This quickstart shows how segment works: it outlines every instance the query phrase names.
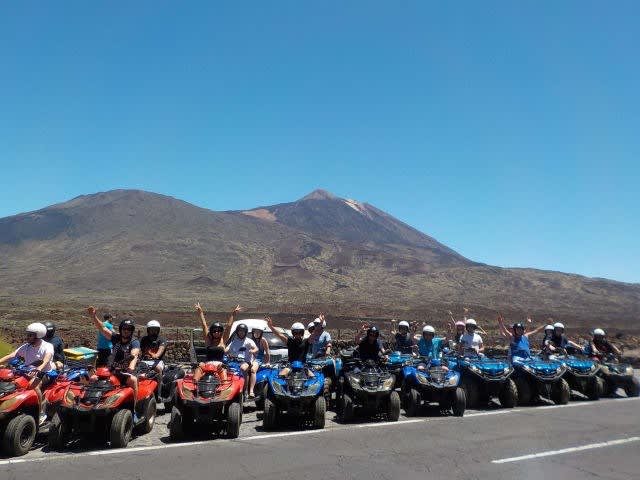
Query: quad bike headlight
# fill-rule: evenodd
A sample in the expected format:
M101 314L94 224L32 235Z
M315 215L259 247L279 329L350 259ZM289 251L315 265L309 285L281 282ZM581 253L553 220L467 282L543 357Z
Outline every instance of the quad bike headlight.
M590 369L592 372L597 370L598 369L598 365L594 363L594 365L593 363Z
M389 377L389 378L384 380L382 387L383 390L387 390L393 388L395 381L394 377Z
M457 376L459 375L452 375L449 379L448 381L449 385L453 386L457 385L459 377Z
M608 366L604 365L601 366L601 371L606 374L609 374L610 372L610 370Z
M271 383L273 384L272 385L274 393L278 395L282 395L283 393L283 385L280 383L276 381L275 381Z
M634 373L633 367L629 366L627 368L626 366L625 373L627 375L633 375Z
M349 382L352 388L356 389L360 389L361 387L361 382L359 377L353 376L348 376Z
M102 402L100 404L101 407L103 407L107 408L115 404L123 395L124 394L115 394L108 397Z
M560 366L556 369L556 373L558 374L562 373L563 369L563 368L564 367Z
M503 370L503 374L505 374L505 375L509 373L510 367L505 367Z

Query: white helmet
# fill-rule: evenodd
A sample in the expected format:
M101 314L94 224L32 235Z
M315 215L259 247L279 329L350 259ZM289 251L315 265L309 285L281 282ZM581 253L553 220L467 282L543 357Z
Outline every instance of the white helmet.
M471 318L467 320L466 319L465 325L467 326L471 325L473 326L477 326L477 322L472 318Z
M404 327L409 328L410 326L408 322L406 321L401 321L398 323L398 327Z
M305 329L304 325L303 324L299 322L294 322L296 323L292 324L291 329L292 332L296 330L304 331Z
M149 328L156 328L160 329L161 327L159 321L155 320L151 320L147 323L146 327Z
M307 325L307 329L310 329L315 328L315 322L311 322Z
M435 330L434 327L430 326L431 325L427 325L423 327L422 331L423 335L425 333L430 333L435 334Z
M593 330L593 336L606 336L605 332L603 329L597 328Z
M554 329L557 328L565 329L564 324L559 322L557 322L553 324Z
M47 330L45 325L41 323L32 323L28 325L26 329L26 333L34 333L38 339L42 339L46 336Z
M324 320L322 320L318 317L317 319L316 317L313 323L317 325L319 325L323 328L327 327L326 326L326 321Z
M549 324L544 327L544 331L549 331L554 329L554 326L550 324Z

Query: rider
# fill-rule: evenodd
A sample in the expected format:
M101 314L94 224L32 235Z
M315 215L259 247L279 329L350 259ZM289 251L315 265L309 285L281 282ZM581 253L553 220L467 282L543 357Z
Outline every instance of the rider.
M458 347L459 353L463 354L471 350L477 354L483 353L484 349L483 341L480 335L476 333L477 323L474 319L470 318L465 323L466 333L461 336Z
M31 379L29 385L36 392L40 405L40 423L47 417L43 405L43 401L42 388L46 387L47 378L46 373L55 369L56 367L53 361L54 349L52 345L44 340L47 331L45 326L41 323L30 323L26 329L26 338L27 342L11 353L1 358L0 359L0 365L14 358L21 357L24 361L24 365L33 366L37 367L29 372Z
M238 304L228 317L226 328L219 322L215 322L207 327L204 308L197 302L195 308L199 318L205 342L206 356L206 363L212 362L220 365L223 360L225 352L225 344L229 337L229 333L231 326L237 315L242 309ZM193 377L193 381L197 383L203 374L204 363L200 363L194 370Z
M309 340L312 337L304 338L304 333L305 329L303 324L299 322L292 323L291 332L292 336L290 337L283 333L274 326L271 317L266 317L265 319L270 329L282 342L286 343L288 351L288 360L290 364L295 361L306 362L307 355L311 347ZM285 368L279 372L279 376L285 376L289 373L289 368Z
M251 364L251 372L249 388L249 397L254 398L255 396L254 389L256 381L256 374L261 364L270 364L270 356L269 343L263 335L264 333L264 326L259 325L252 328L251 335L254 342L257 348L257 352L254 360Z
M395 330L395 320L392 320L392 335L395 340L395 350L403 354L413 354L416 347L416 343L414 338L410 331L410 326L408 322L403 320L398 323L398 331Z
M162 359L165 353L167 344L166 339L160 336L161 324L156 320L150 320L147 324L147 335L142 337L140 344L142 355L142 362L153 368L161 377L164 369L164 363Z
M581 351L581 347L576 343L567 339L566 335L564 334L565 328L563 324L559 322L553 323L554 330L552 335L545 343L546 350L550 352L556 352L560 350L566 351L566 347L569 346L573 347Z
M110 339L105 336L100 332L98 332L97 345L97 350L96 367L101 367L107 365L109 358L111 354L112 347L112 343ZM103 315L103 326L113 332L113 315L109 313Z
M132 319L126 318L121 321L118 329L119 333L114 333L103 325L103 322L98 318L95 307L90 306L87 310L95 325L98 331L102 333L106 338L110 339L113 345L112 352L109 363L111 368L116 370L115 374L120 381L133 389L133 400L134 422L138 420L136 412L136 408L138 393L138 382L137 378L134 374L140 353L140 342L132 337L135 330L135 323Z
M541 345L541 350L545 351L546 349L546 342L552 337L554 329L553 325L549 324L544 327L544 336Z
M382 342L379 338L380 332L376 326L363 325L362 329L356 340L359 356L363 361L372 360L379 362L382 356L386 355L386 351Z
M612 354L620 355L621 351L607 340L605 331L600 328L595 328L592 333L592 341L586 346L586 353L591 356L604 356Z
M542 325L528 332L524 333L524 324L519 322L512 325L512 329L510 331L504 324L504 319L501 314L497 317L498 325L503 336L515 338L516 334L514 333L514 329L516 325L521 325L523 328L523 333L519 335L525 335L527 338L532 335L535 334L544 328L547 329ZM531 323L531 320L528 316L527 321L529 323Z
M422 328L422 335L418 341L418 349L420 356L431 359L435 359L439 358L444 345L447 341L447 337L435 337L435 330L433 326L427 325Z
M254 398L255 396L252 389L255 384L255 374L252 370L249 371L250 366L253 362L253 357L259 351L252 339L248 337L248 328L246 324L241 323L236 327L234 339L226 346L225 353L231 354L234 358L241 354L244 354L244 359L240 365L240 369L243 374L249 373L249 398Z
M312 352L311 351L313 357L317 357L330 356L332 347L331 338L329 333L325 331L326 326L326 322L324 314L320 314L319 317L314 320L314 326L315 324L314 332L310 338L311 342Z
M525 327L523 323L517 322L512 325L512 332L509 332L512 337L508 351L508 357L511 362L514 357L522 358L526 358L530 357L530 349L528 336L535 332L533 331L525 334Z
M314 332L315 328L315 322L310 322L307 326L307 331L309 335L307 336L312 336Z
M64 366L65 361L64 346L64 342L59 336L55 335L56 330L56 326L54 322L50 321L46 321L44 324L47 330L46 337L45 335L44 340L53 345L54 349L54 353L53 360L56 366L56 370L62 370Z

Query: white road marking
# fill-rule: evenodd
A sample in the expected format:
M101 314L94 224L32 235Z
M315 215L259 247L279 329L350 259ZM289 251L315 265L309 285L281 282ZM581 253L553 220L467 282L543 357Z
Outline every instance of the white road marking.
M463 418L476 417L480 416L495 415L509 414L515 412L519 412L523 410L517 409L502 409L504 410L500 410L481 412L471 413L469 414L465 414Z
M637 437L632 437L585 445L557 450L553 450L503 459L494 460L490 463L499 464L521 461L532 459L552 456L594 449L602 448L619 445L640 441L640 437L636 436Z

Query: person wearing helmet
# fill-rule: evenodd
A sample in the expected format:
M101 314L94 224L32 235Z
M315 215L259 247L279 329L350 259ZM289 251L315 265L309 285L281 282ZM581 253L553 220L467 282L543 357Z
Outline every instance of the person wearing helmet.
M477 326L477 322L471 318L466 320L465 327L466 332L460 337L460 341L458 347L459 353L464 354L470 353L481 354L484 350L484 345L481 336L476 332Z
M251 371L249 387L249 398L255 398L255 394L254 392L256 380L256 374L261 364L270 364L270 356L269 343L263 335L264 333L264 327L260 326L254 326L251 331L251 338L257 348L254 360L251 364Z
M358 343L357 350L360 358L365 361L368 360L374 360L378 363L387 353L382 342L379 337L380 335L379 329L375 326L371 326L366 324L362 327L360 335L356 338Z
M620 355L621 351L614 345L610 343L606 337L606 334L604 330L600 328L595 328L592 333L592 339L586 347L585 353L590 356L596 357L601 360L608 355Z
M307 357L311 349L310 337L304 338L305 329L303 324L299 322L293 323L291 327L291 337L288 336L273 325L273 320L269 317L265 318L270 329L281 341L287 345L289 363L296 361L305 362L307 361ZM286 376L290 370L289 368L284 368L279 372L279 376ZM314 376L313 372L307 369L307 376L312 377Z
M44 340L53 345L54 349L54 355L53 360L56 366L56 370L61 370L64 366L65 361L64 348L64 343L62 339L56 334L56 326L54 322L50 321L46 321L44 324L47 330Z
M134 375L140 354L140 341L132 337L135 331L135 322L131 319L125 318L119 323L118 333L113 332L104 326L102 321L98 318L96 308L90 305L87 309L89 315L92 319L97 330L112 341L112 352L108 363L110 368L115 370L115 374L121 383L125 384L133 389L134 393L133 397L134 401L133 409L134 413L134 422L138 421L136 410L138 391L138 385L137 376Z
M249 371L250 367L254 360L254 356L259 350L254 342L248 335L248 328L246 324L240 323L236 328L231 341L226 347L225 352L226 353L236 358L242 355L243 359L240 365L240 369L243 374L249 374L249 380L248 385L251 389L253 384L255 386L255 374ZM253 390L249 390L249 398L254 398Z
M525 323L517 322L519 323L514 323L511 329L507 328L504 323L504 318L500 313L497 318L498 325L501 331L502 335L508 338L510 337L512 338L516 335L513 330L515 325L522 325L524 330L526 330ZM525 335L527 338L545 328L544 325L541 325L532 330L527 332L523 332L522 335ZM530 317L527 317L526 323L531 323L532 321Z
M321 313L314 321L315 328L313 334L309 337L309 341L311 344L311 353L313 357L320 357L329 356L331 353L332 346L330 334L325 330L326 326L326 322L324 314Z
M546 351L547 340L550 340L553 334L554 329L552 324L546 324L544 328L544 336L541 345L541 349L542 351Z
M147 335L143 336L140 341L140 345L142 356L142 362L152 368L161 376L164 369L164 363L162 359L165 353L167 344L166 339L160 336L161 324L156 320L150 320L147 324Z
M308 322L307 329L308 334L309 335L305 334L305 337L308 337L313 335L315 328L315 322L310 322L309 324Z
M395 341L395 351L399 352L402 354L413 354L417 346L414 337L410 332L410 326L409 322L403 320L398 323L398 330L395 329L395 320L391 320L392 325L392 329L391 333Z
M108 361L112 350L112 343L110 339L106 337L98 330L97 339L97 348L96 367L103 367L108 365ZM108 329L113 333L114 329L113 324L113 315L107 312L103 317L103 326Z
M418 350L421 357L432 359L436 359L440 357L444 345L447 341L447 337L436 337L434 327L427 325L422 328L422 334L418 341Z
M564 333L565 329L564 324L557 322L552 325L554 329L551 336L545 343L545 351L552 353L561 353L566 351L567 347L572 347L578 350L582 350L580 346L576 343L568 339Z
M512 362L514 357L525 359L530 357L531 354L528 337L533 332L525 333L525 326L522 322L517 322L512 325L511 340L508 350L508 360Z
M205 343L206 359L206 363L212 363L218 366L221 365L224 358L226 341L228 340L231 327L238 314L242 309L238 304L229 315L225 327L219 322L215 322L207 326L205 310L198 302L194 307L199 319ZM194 369L193 376L194 382L197 383L204 373L204 363L202 362Z

